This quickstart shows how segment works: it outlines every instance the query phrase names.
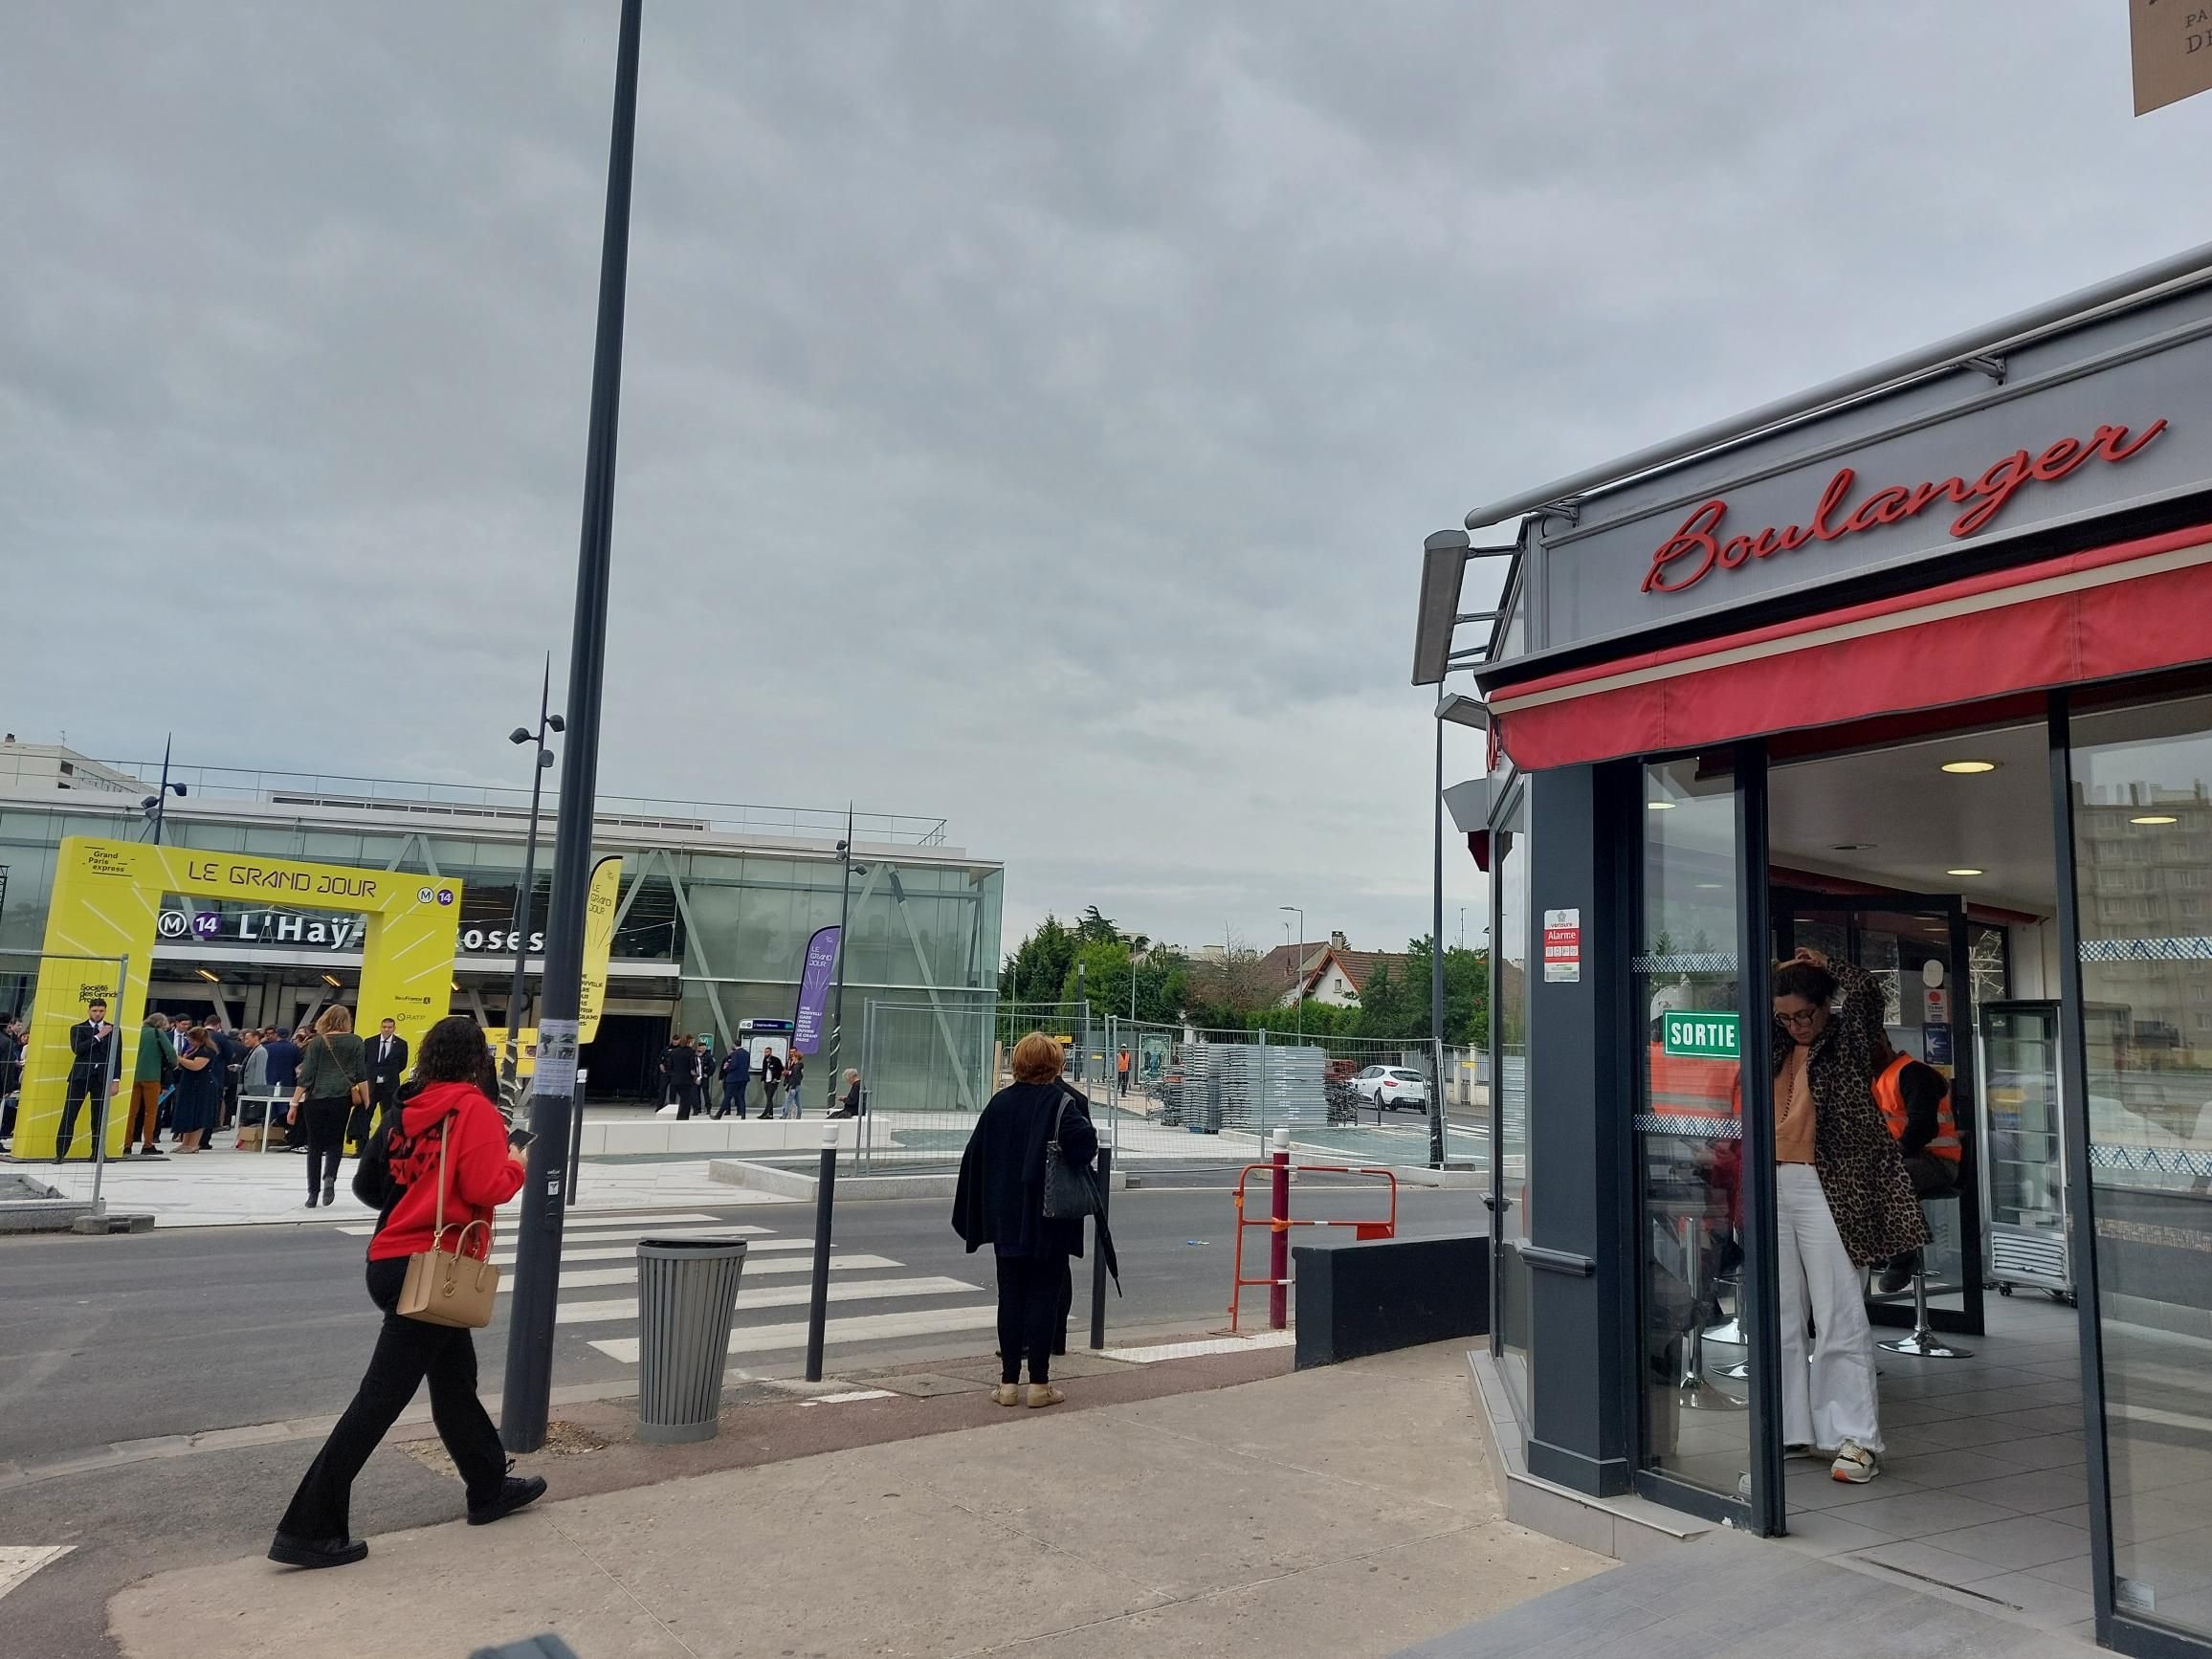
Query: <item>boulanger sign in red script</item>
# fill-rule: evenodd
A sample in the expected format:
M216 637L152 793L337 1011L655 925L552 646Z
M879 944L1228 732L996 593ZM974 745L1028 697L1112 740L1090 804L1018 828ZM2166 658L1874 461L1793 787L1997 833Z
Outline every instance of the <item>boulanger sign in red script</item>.
M1807 524L1766 528L1754 535L1718 536L1729 506L1723 498L1705 501L1654 553L1641 587L1645 593L1676 593L1693 586L1715 569L1729 570L1818 542L1827 542L1913 518L1939 499L1967 507L1949 526L1953 537L1972 536L1992 521L2016 493L2031 482L2056 482L2091 460L2121 464L2138 453L2165 431L2169 423L2161 417L2134 437L2127 426L2100 425L2089 439L2062 438L2035 456L2022 449L1998 461L1972 483L1956 475L1941 481L1879 489L1846 513L1858 476L1853 468L1842 468L1830 478Z

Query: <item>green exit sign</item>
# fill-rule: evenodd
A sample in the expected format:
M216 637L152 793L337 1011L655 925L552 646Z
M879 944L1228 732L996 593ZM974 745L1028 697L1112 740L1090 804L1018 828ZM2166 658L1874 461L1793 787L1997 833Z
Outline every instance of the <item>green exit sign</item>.
M1669 1011L1662 1016L1662 1051L1669 1056L1735 1059L1739 1053L1739 1016L1732 1011Z

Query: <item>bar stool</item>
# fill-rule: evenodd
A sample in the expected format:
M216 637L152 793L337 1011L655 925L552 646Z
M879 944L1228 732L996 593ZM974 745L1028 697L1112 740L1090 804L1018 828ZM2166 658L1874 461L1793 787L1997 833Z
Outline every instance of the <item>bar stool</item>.
M1930 1328L1926 1286L1927 1251L1928 1247L1921 1250L1913 1276L1914 1328L1909 1336L1881 1341L1877 1345L1885 1350L1910 1357L1943 1360L1972 1358L1974 1351L1950 1347L1938 1339ZM1958 1202L1960 1196L1958 1187L1949 1191L1923 1195L1920 1201L1924 1209L1929 1204Z

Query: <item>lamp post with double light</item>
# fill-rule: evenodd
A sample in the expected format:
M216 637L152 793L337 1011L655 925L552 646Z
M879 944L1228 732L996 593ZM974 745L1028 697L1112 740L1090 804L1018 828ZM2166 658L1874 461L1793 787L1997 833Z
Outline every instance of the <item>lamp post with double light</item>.
M522 1024L530 914L534 897L535 859L538 845L543 773L555 764L547 741L547 735L564 732L564 718L549 711L550 657L547 653L542 689L540 719L536 730L519 726L508 735L512 744L535 744L532 794L524 863L513 912L514 960L508 998L501 1072L502 1089L512 1094L519 1070L520 1033Z

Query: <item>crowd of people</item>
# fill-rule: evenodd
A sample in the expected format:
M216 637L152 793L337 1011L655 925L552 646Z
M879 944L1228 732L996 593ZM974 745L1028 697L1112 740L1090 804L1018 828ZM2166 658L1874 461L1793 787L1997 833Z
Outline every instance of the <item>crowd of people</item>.
M733 1045L718 1066L709 1039L685 1033L674 1037L660 1063L664 1105L673 1105L679 1120L702 1114L718 1120L733 1115L741 1121L748 1117L755 1080L759 1083L760 1119L801 1117L807 1056L802 1052L763 1045L757 1056L741 1045ZM857 1069L845 1070L845 1091L830 1117L856 1117L866 1109ZM719 1103L714 1091L719 1079L720 1090Z
M296 1029L227 1027L219 1016L200 1021L149 1010L135 1037L127 1039L110 1021L107 1004L96 998L70 1030L70 1067L55 1141L55 1159L90 1161L105 1136L110 1107L125 1114L122 1156L154 1157L203 1153L215 1133L237 1128L242 1146L281 1138L287 1150L308 1154L312 1202L332 1203L339 1151L345 1142L365 1142L382 1112L395 1100L409 1059L409 1046L389 1018L367 1040L353 1034L351 1010L334 1004ZM12 1144L28 1042L26 1021L16 1014L0 1021L0 1152ZM79 1146L79 1123L89 1130Z

